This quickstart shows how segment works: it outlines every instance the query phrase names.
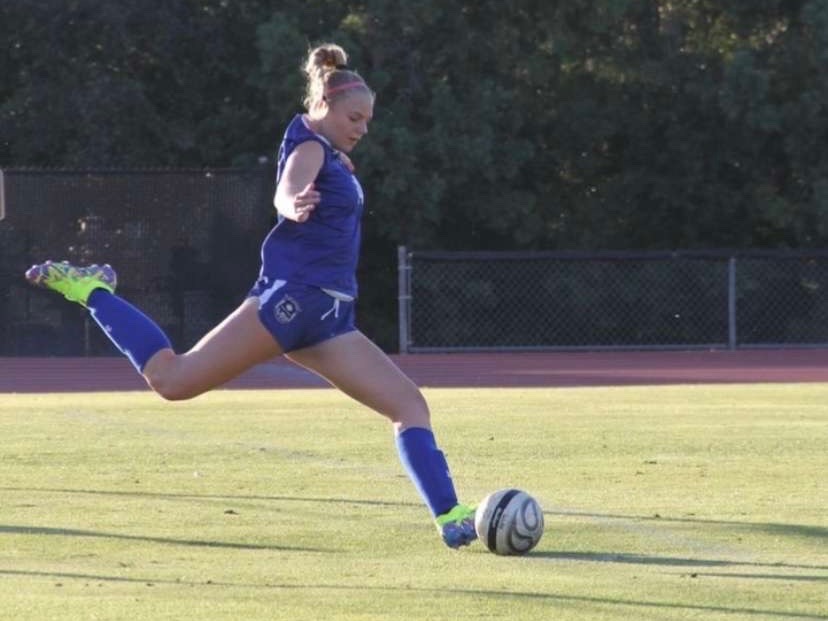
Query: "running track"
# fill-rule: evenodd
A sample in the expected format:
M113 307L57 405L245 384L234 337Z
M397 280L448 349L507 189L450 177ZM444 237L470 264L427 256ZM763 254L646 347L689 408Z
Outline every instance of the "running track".
M503 353L499 354L420 354L392 356L399 366L421 387L544 387L715 383L789 382L828 382L828 349L770 349L766 350L711 351ZM0 358L0 392L54 392L132 390L148 390L142 380L123 357L99 358ZM281 358L255 368L224 386L229 389L323 388L328 385L313 374Z

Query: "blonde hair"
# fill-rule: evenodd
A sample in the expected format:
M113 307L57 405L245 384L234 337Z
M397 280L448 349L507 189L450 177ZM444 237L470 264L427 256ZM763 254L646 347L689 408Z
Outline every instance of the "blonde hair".
M331 102L353 88L360 88L371 92L364 80L358 73L347 66L348 56L341 46L331 43L324 43L311 50L303 68L307 80L307 84L303 103L308 111L315 107L324 101Z

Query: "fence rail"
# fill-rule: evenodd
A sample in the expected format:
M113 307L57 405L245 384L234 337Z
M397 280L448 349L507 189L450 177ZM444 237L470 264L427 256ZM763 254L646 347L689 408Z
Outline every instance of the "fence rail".
M400 246L398 250L400 352L559 350L745 348L772 347L824 347L828 345L828 250L796 251L694 251L615 253L551 252L414 252Z

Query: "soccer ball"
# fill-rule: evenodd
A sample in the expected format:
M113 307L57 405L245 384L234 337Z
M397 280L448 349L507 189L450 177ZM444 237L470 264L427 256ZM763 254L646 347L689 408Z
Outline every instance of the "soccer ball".
M527 553L539 542L544 530L544 521L541 507L535 499L523 490L508 488L489 493L478 506L475 513L475 529L479 538L490 551L499 555L521 555Z

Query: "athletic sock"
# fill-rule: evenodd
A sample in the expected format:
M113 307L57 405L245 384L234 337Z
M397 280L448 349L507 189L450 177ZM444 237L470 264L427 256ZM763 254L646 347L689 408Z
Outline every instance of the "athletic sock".
M172 347L168 338L156 323L137 308L118 296L100 288L91 293L87 301L87 305L93 318L113 343L130 361L137 371L141 373L148 360L160 350Z
M444 455L438 448L433 433L429 428L412 427L404 430L395 438L400 459L409 476L434 517L447 512L457 504L457 498L447 462Z

